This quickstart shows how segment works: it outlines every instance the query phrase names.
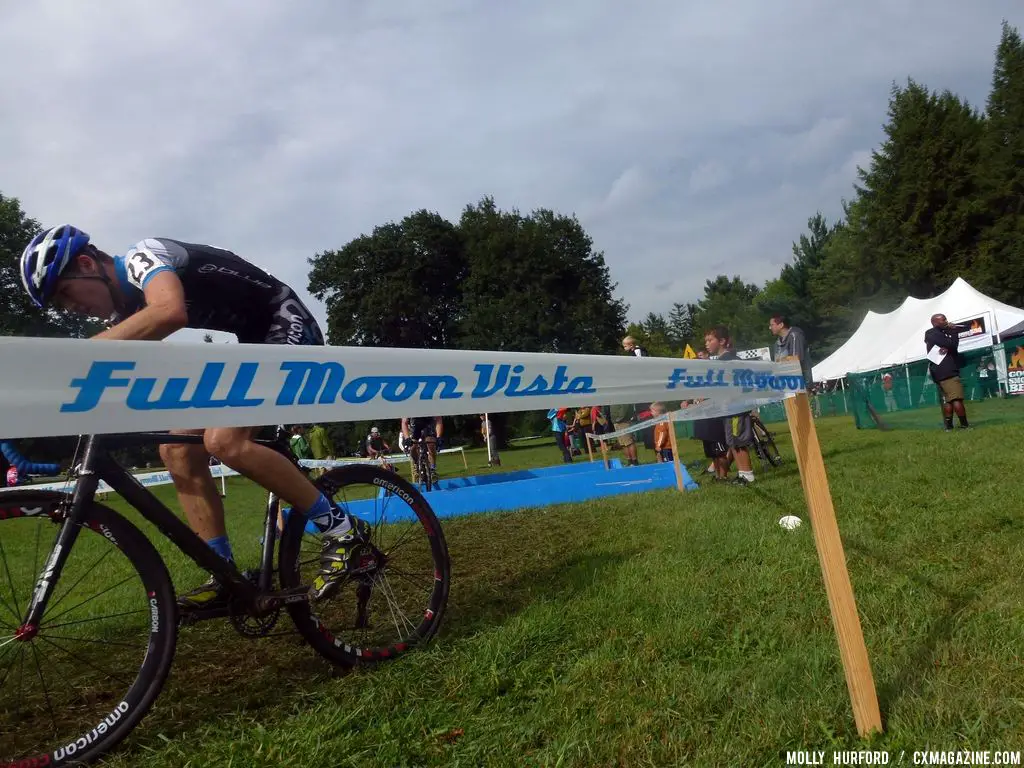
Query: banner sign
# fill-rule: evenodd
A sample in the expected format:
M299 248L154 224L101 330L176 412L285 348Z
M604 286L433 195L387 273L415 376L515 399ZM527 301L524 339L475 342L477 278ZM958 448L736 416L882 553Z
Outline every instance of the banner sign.
M798 362L684 360L667 358L473 351L232 344L224 345L0 337L0 435L10 438L277 424L355 421L388 418L506 412L627 403L706 398L720 406L774 402L805 387Z
M1008 395L1020 395L1024 394L1024 346L1016 346L1011 355L1011 359L1006 369L1006 391ZM1006 364L1005 352L997 356L997 365L1000 359L1005 366Z
M992 345L992 334L989 328L986 314L959 321L956 325L965 325L969 328L958 333L959 341L958 347L960 352L984 347Z

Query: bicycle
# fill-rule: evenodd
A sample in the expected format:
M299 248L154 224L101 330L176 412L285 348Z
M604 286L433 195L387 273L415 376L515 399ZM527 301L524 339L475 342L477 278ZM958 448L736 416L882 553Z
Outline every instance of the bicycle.
M410 439L405 441L405 449L410 456L413 466L414 475L418 479L418 483L423 486L425 492L430 492L437 482L436 471L431 467L429 458L429 444L427 439L421 436L414 440Z
M783 461L776 446L773 433L769 431L756 413L752 411L751 415L753 436L754 440L753 447L763 466L779 467Z
M228 618L238 634L250 638L268 637L284 611L303 640L324 659L343 668L387 662L429 643L441 626L448 599L451 569L444 533L428 503L414 487L396 475L369 464L331 469L314 482L331 499L365 484L366 490L342 504L366 521L371 507L404 501L408 508L371 522L371 540L353 554L346 581L335 598L313 602L309 585L319 566L319 533L299 514L285 514L279 535L279 499L268 493L259 569L245 572L220 557L108 453L113 449L146 444L201 443L202 436L143 433L87 436L73 492L14 489L0 491L0 645L0 766L60 766L92 762L124 740L147 714L167 680L182 626L209 619ZM226 585L232 598L227 608L206 613L181 612L170 575L158 548L130 520L94 499L102 479L176 548ZM393 563L420 539L407 532L425 532L424 545L401 569ZM256 440L295 461L279 427L273 440ZM40 565L42 531L51 526L57 530L52 546ZM397 601L411 595L417 602L408 612ZM67 705L54 707L57 694L70 697ZM40 655L48 650L54 658L41 664ZM71 652L66 646L77 639L83 645ZM28 576L13 578L21 565ZM414 574L418 562L425 575ZM82 593L68 599L80 585Z

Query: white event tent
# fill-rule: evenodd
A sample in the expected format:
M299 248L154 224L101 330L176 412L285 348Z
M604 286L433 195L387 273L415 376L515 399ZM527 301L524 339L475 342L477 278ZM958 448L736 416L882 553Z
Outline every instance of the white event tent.
M929 299L907 297L901 306L891 312L882 314L869 311L855 333L830 356L813 367L812 373L815 383L840 379L851 373L862 373L926 359L926 351L923 339L933 314L942 313L953 323L961 323L983 318L983 332L976 336L961 339L961 350L990 346L994 337L1024 322L1024 309L1014 307L985 296L959 277L943 294Z

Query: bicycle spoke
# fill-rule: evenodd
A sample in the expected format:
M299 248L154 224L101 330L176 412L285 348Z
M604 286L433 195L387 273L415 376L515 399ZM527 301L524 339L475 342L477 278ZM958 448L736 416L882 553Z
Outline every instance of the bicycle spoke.
M381 574L381 577L377 580L377 584L383 587L386 602L389 608L396 631L402 638L402 630L398 622L399 617L396 613L400 615L404 623L409 627L410 631L414 631L416 627L397 606L397 601L386 574Z
M417 526L414 524L407 527L407 533L403 533L384 553L390 557L401 545L412 539L408 537L409 532L414 533L418 530Z
M23 687L22 684L24 677L24 665L25 649L22 645L22 652L19 658L19 675L18 696L17 700L18 704L15 711L21 711L21 703L22 697L21 692Z
M55 616L48 617L52 620L58 618L95 599L131 580L138 575L133 573L120 582L88 598Z
M386 569L388 573L393 573L403 578L408 582L422 588L427 592L432 591L434 578L432 576L429 580L429 586L424 586L425 579L418 581L413 575L406 572L401 569L395 567L389 563Z
M47 630L96 621L101 621L112 618L140 613L148 613L148 609L136 609L119 613L109 614L98 617L94 617L67 622L63 622L59 624L40 624L40 630Z
M110 554L115 550L107 549L94 564L84 570L81 576L65 591L63 595L50 606L50 610L55 610L60 604L87 576L91 574L96 567Z
M39 663L38 654L38 650L34 642L31 646L33 654L33 658L42 686L47 707L50 713L54 733L58 732L59 728L56 721L57 720L43 674Z
M5 683L10 674L14 667L12 666L8 667L6 672L0 680L0 690L2 690ZM0 657L1 659L8 654L6 650ZM9 646L9 648L17 648L20 646ZM24 650L23 646L21 646L21 650Z
M16 589L11 576L5 550L0 540L0 558L2 558L4 563L4 569L11 588L11 595L14 602L16 611L11 611L17 621L21 622L22 616L19 603L17 599ZM10 610L8 604L4 600L4 605Z
M15 627L20 626L21 618L17 615L12 607L4 600L0 600L0 606L2 606L14 617L18 624L4 624L4 626Z
M47 632L45 636L50 638L54 638L62 640L69 640L96 644L130 648L144 648L148 647L148 643L144 644L92 639L86 638L68 636L56 635Z
M86 659L78 657L47 637L39 634L38 638L42 641L54 646L66 655L93 668L108 677L122 684L129 686L131 685L131 681L126 681L110 673Z

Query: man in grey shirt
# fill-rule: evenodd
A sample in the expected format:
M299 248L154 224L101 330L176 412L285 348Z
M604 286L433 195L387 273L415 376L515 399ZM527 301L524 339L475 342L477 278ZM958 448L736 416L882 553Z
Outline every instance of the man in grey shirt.
M771 317L769 321L769 329L776 338L774 360L778 361L785 357L794 356L799 359L806 388L809 392L812 384L812 368L804 332L799 327L790 327L787 318L779 313Z

